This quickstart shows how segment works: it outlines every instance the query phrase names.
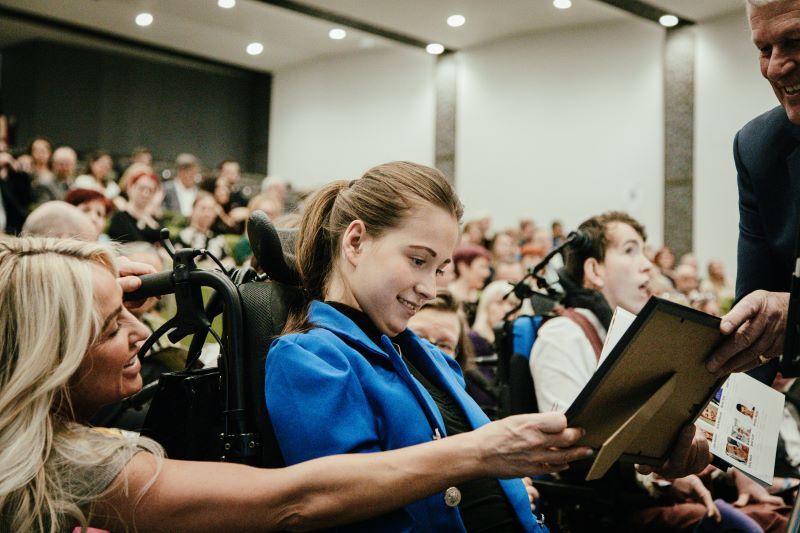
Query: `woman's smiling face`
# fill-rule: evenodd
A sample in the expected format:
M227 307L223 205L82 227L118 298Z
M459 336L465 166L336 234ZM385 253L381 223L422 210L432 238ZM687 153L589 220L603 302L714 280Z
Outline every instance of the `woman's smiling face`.
M451 261L451 256L460 235L457 221L451 214L442 208L430 205L420 205L409 210L398 227L387 230L377 237L369 235L362 221L358 220L351 223L342 238L342 252L339 267L346 290L341 302L363 310L382 333L392 337L405 330L409 319L421 308L423 303L435 297L436 291L436 280L443 267Z
M101 407L115 402L139 391L142 386L142 379L139 372L141 367L137 355L140 346L150 332L122 304L122 290L110 271L93 264L94 298L99 314L102 328L98 338L88 351L72 380L70 391L74 406L80 418L90 417Z

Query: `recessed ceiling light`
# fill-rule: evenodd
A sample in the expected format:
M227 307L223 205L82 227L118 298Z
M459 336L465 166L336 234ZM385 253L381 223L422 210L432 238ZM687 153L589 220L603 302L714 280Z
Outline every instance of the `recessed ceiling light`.
M264 47L261 43L257 42L253 42L247 45L246 52L250 55L258 55L262 53L264 49Z
M334 40L340 40L344 39L347 35L347 33L344 29L338 28L334 28L329 31L329 38L333 39Z
M664 14L659 18L659 22L662 26L669 27L673 27L675 26L680 22L677 16L669 14Z
M218 0L218 5L220 8L229 9L235 7L236 3L236 0Z
M458 27L463 26L466 20L464 16L456 14L457 15L452 15L447 18L447 24L452 27Z
M571 0L553 0L553 4L555 8L562 9L566 9L571 8L572 4Z
M436 43L431 43L426 46L426 51L430 54L434 55L438 55L443 53L445 48L442 44Z
M153 15L145 12L137 15L135 19L136 24L142 27L145 27L151 25L154 19Z

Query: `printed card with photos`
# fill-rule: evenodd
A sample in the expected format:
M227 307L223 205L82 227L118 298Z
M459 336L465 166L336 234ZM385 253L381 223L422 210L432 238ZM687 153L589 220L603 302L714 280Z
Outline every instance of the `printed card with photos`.
M783 415L784 395L758 381L746 374L737 373L731 375L709 402L695 422L696 426L702 431L710 443L711 452L726 463L738 469L758 482L766 486L772 484L779 430Z

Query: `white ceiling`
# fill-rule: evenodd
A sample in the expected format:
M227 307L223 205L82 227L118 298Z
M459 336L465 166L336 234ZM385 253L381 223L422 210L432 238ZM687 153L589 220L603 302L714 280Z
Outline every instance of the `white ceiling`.
M80 26L94 28L121 36L255 70L268 71L329 56L351 53L367 47L404 46L377 36L347 28L348 38L338 41L328 39L328 31L337 25L326 21L253 0L239 0L233 9L220 9L214 0L0 0L0 5ZM573 0L573 8L566 10L555 9L550 0L301 0L306 4L428 42L438 42L456 49L466 48L519 34L627 19L633 15L596 0ZM700 22L742 8L742 0L648 0L652 4ZM77 43L90 43L90 38L70 36L68 32L0 17L0 46L32 38L42 37ZM154 14L154 23L145 29L134 24L135 15L143 10ZM451 29L446 23L447 16L458 13L467 17L466 25ZM253 40L264 44L264 52L258 56L248 56L243 49Z

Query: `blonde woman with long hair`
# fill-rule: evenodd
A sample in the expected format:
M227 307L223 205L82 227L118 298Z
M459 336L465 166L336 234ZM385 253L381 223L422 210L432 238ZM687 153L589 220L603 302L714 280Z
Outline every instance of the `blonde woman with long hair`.
M493 328L502 321L506 314L514 308L519 302L513 294L507 297L505 296L512 291L513 285L507 281L492 281L482 291L478 303L475 319L470 337L476 342L475 334L479 335L492 349L492 354L495 337ZM480 347L476 346L477 356L487 355Z
M475 431L403 449L379 453L329 457L272 471L231 464L167 460L156 443L135 435L89 427L85 422L99 407L136 392L141 386L137 351L147 332L122 304L122 291L138 288L138 279L118 276L111 253L101 245L73 240L25 238L0 240L0 472L0 531L63 532L79 525L119 530L164 531L235 531L318 528L350 522L386 512L465 480L482 477L511 477L560 469L568 462L588 453L586 448L566 448L578 438L580 430L568 429L562 415L524 415L489 424ZM139 265L126 262L124 274L148 273Z

